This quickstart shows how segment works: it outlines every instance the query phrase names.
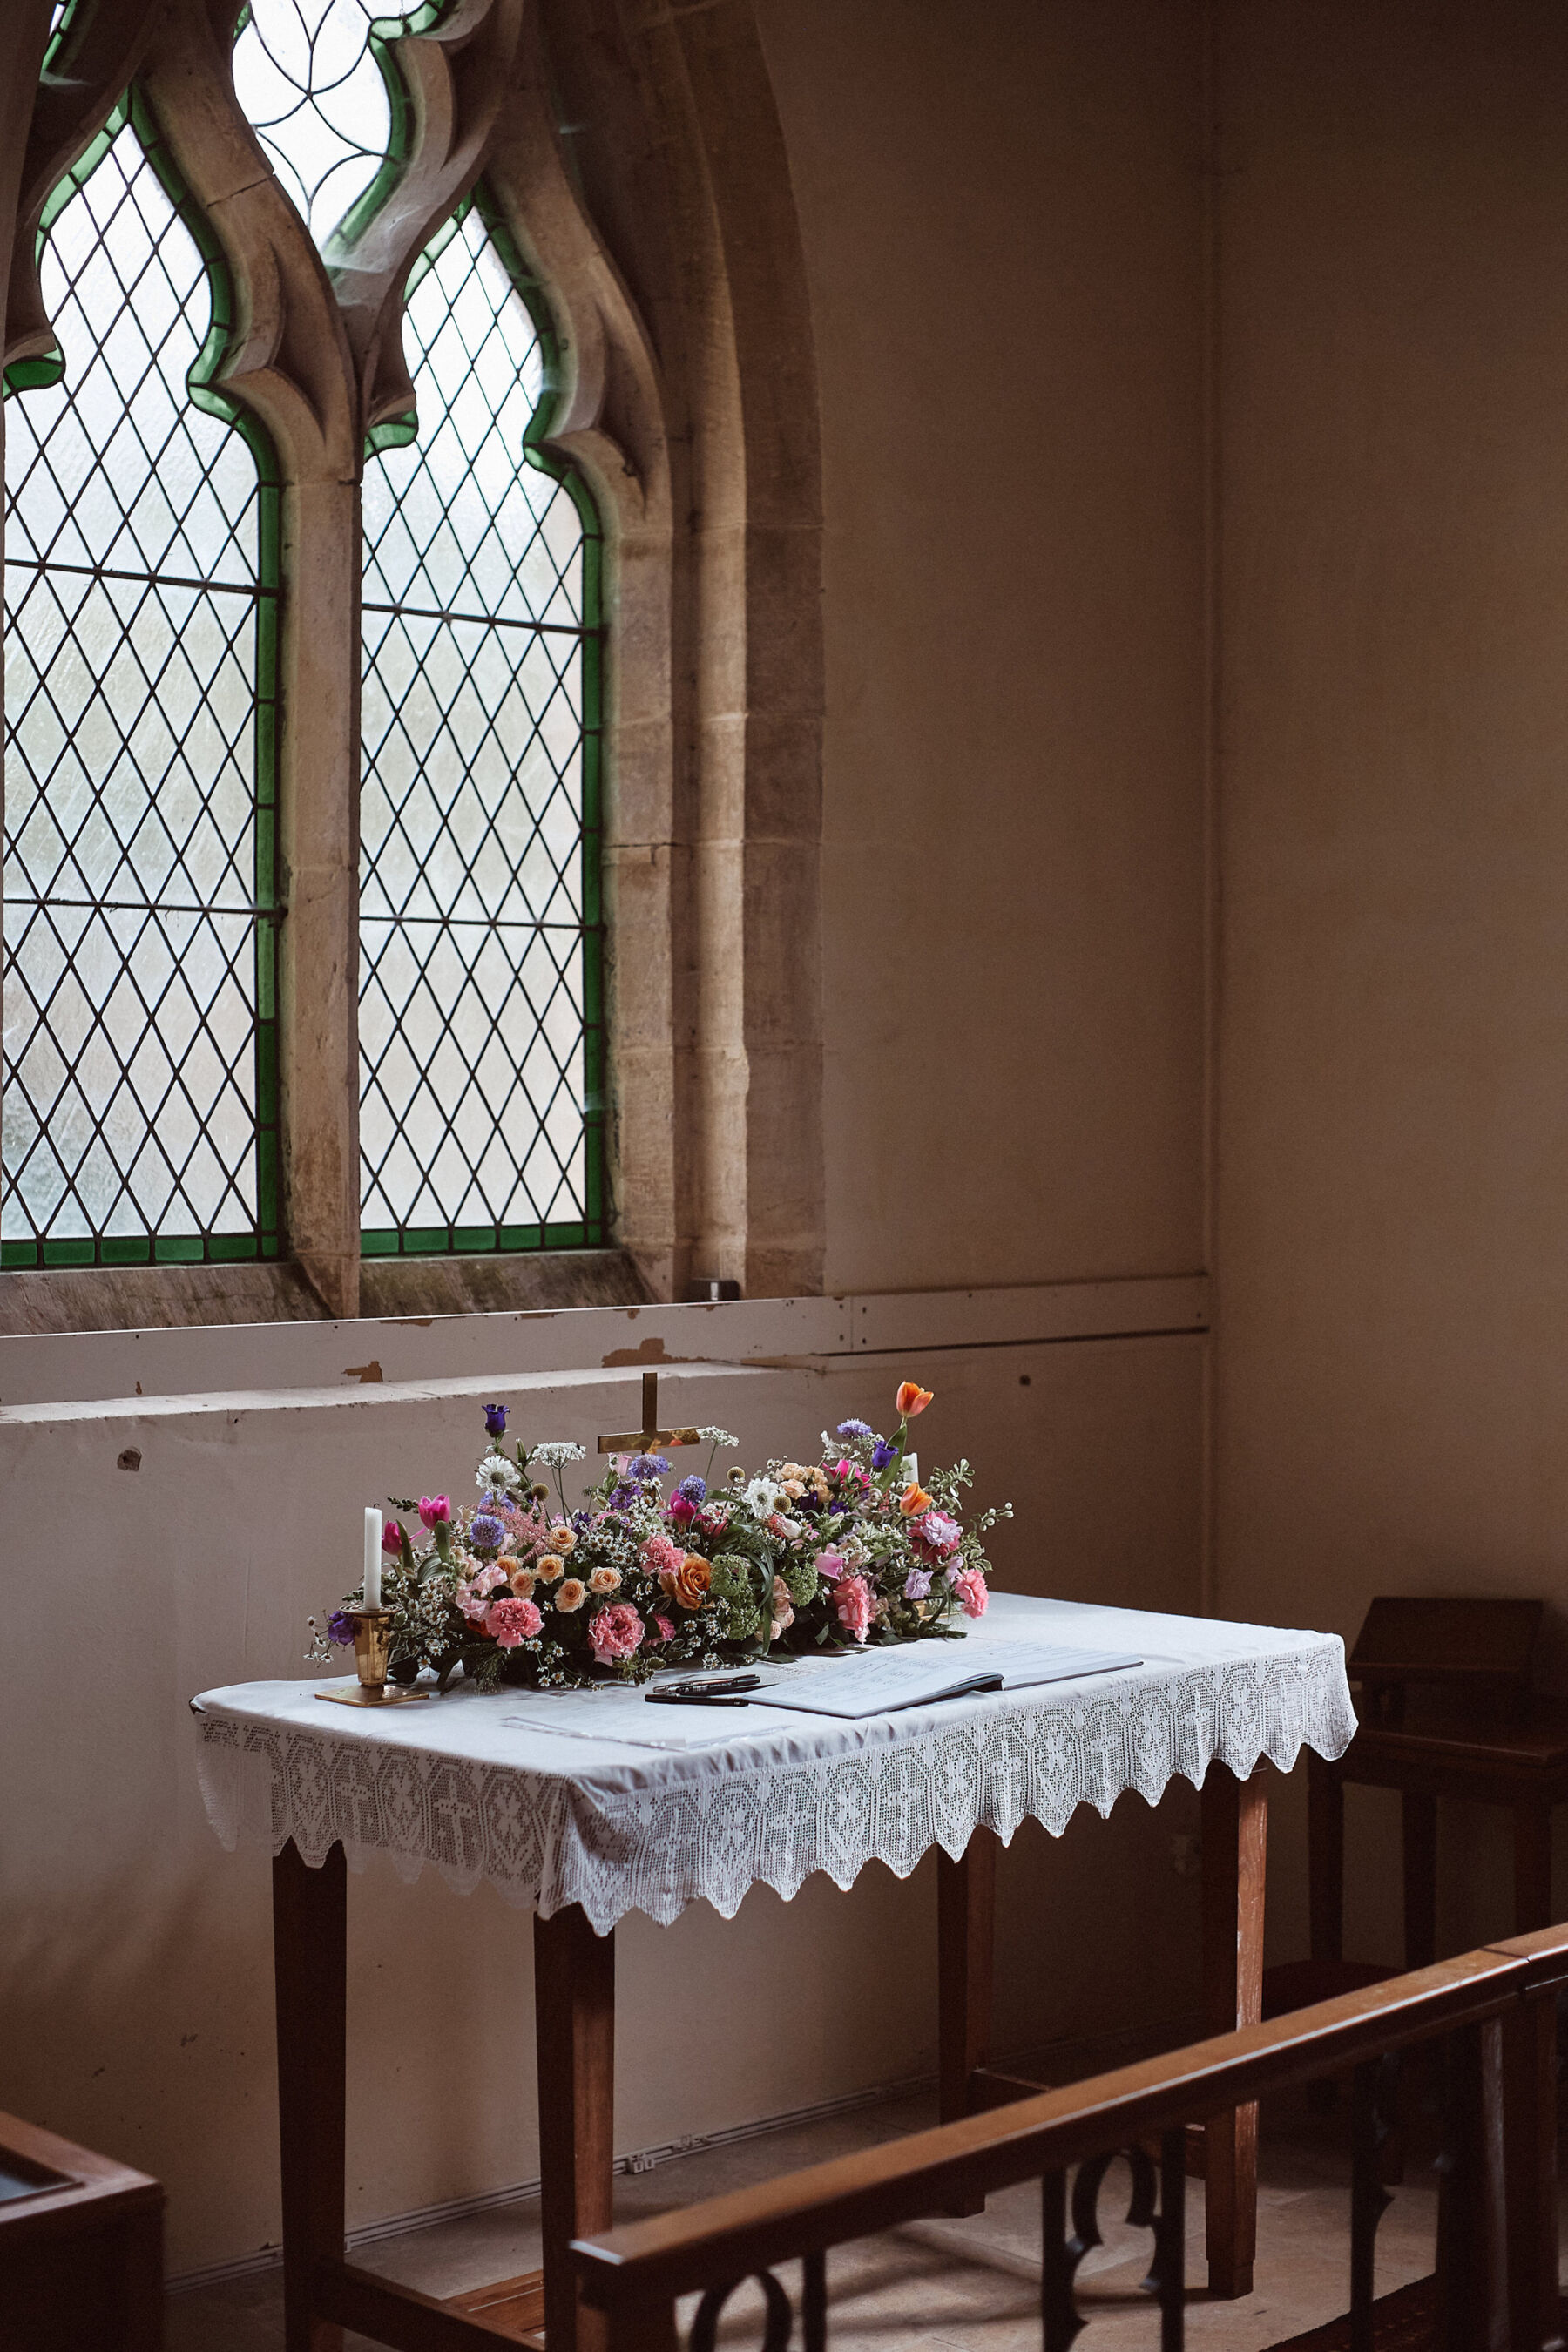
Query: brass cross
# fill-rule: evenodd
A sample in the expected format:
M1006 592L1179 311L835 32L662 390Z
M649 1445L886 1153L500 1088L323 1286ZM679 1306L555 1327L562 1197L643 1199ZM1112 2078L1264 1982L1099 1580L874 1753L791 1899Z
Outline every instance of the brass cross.
M642 1376L642 1405L644 1427L638 1432L600 1435L596 1444L600 1455L626 1452L648 1453L658 1446L676 1447L697 1444L700 1440L696 1427L686 1427L662 1430L658 1427L658 1376L656 1371L645 1371Z

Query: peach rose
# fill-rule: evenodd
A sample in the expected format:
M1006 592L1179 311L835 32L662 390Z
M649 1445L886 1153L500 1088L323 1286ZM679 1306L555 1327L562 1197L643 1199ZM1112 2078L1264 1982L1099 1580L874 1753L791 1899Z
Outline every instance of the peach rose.
M688 1553L670 1584L671 1595L681 1607L692 1612L700 1607L710 1587L711 1580L711 1565L698 1554Z
M537 1563L537 1573L540 1579L546 1583L553 1583L564 1574L565 1561L559 1554L548 1552L541 1556Z
M567 1525L558 1524L552 1527L549 1531L549 1542L552 1553L562 1556L569 1555L575 1547L578 1539L574 1531Z
M923 1390L913 1381L904 1381L898 1389L895 1402L897 1412L904 1418L911 1418L922 1412L932 1401L934 1392Z
M531 1596L536 1580L532 1569L519 1566L511 1570L509 1580L512 1592L518 1599L528 1600Z
M582 1606L587 1596L587 1587L577 1578L569 1578L561 1583L553 1597L555 1608L563 1612L573 1612Z
M591 1592L598 1597L618 1591L622 1581L620 1572L613 1568L603 1566L593 1570L588 1580L588 1586Z

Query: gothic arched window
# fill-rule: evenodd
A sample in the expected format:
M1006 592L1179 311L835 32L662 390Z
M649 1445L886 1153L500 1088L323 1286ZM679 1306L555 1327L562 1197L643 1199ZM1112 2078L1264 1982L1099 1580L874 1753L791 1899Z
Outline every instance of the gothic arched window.
M241 1258L278 1255L277 1071L274 1046L275 855L270 753L277 597L275 475L268 438L207 383L226 340L229 289L221 260L142 108L126 101L49 203L39 271L58 348L12 367L6 383L5 1013L3 1261L8 1266Z

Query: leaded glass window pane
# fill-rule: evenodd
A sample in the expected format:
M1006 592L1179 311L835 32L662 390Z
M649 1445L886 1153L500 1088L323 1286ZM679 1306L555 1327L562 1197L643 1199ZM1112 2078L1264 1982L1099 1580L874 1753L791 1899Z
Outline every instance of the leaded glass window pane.
M385 85L368 44L371 26L408 13L384 5L384 0L249 0L233 51L236 92L248 121L260 137L285 188L321 248L373 185L394 143L392 115Z
M427 255L408 293L405 341L418 401L419 437L372 457L364 479L361 960L362 1150L366 1250L555 1246L601 1238L598 1164L599 920L596 855L597 539L567 479L525 463L525 447L546 403L544 344L519 286L521 269L489 207L476 202Z
M194 405L187 387L224 283L184 222L148 152L152 128L121 109L104 139L58 195L41 265L60 362L23 363L6 414L5 622L5 1076L0 1229L6 1265L251 1255L276 1251L276 1110L272 1064L270 778L258 825L258 672L270 693L273 583L262 575L270 514L252 445L225 416Z

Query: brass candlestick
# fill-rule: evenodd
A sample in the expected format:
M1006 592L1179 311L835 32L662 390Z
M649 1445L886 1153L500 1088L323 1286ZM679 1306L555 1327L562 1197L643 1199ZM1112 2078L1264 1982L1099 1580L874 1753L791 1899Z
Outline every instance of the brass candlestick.
M315 1695L321 1699L354 1706L385 1706L426 1700L434 1696L430 1691L388 1685L391 1610L357 1608L344 1612L354 1622L354 1646L358 1686L319 1690Z

